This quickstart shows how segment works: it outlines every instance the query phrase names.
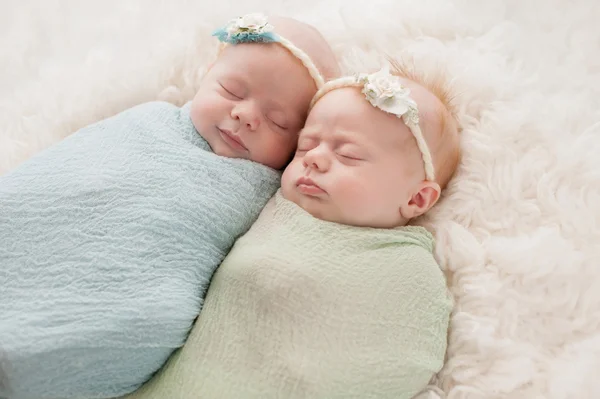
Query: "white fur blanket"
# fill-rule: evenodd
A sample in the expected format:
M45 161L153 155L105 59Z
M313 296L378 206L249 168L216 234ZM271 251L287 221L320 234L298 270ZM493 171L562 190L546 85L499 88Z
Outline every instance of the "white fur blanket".
M203 71L217 48L209 31L233 15L258 10L295 16L317 25L332 42L347 71L377 65L377 51L410 56L424 68L442 64L454 78L463 129L464 160L443 201L424 223L435 227L438 259L446 270L456 302L449 338L448 360L436 383L448 398L594 398L600 396L600 222L600 52L600 2L589 0L485 0L371 0L302 1L112 0L78 2L74 0L21 1L0 4L0 174L86 124L115 113L137 103L160 98L181 104L193 95Z

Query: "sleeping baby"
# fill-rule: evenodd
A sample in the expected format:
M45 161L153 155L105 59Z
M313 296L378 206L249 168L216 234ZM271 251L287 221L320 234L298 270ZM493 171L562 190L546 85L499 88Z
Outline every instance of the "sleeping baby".
M186 343L151 381L126 399L199 398L378 398L409 399L422 390L443 365L451 304L444 277L432 254L434 239L424 228L407 225L410 220L426 213L436 202L459 162L458 129L441 88L406 74L396 64L393 75L385 68L377 73L333 80L318 91L294 157L282 176L282 186L247 233L239 239L214 276L203 309Z
M219 56L203 78L195 99L181 108L162 102L145 103L82 129L0 178L0 398L107 398L132 392L161 367L175 348L182 346L201 308L209 280L238 237L246 232L280 185L280 170L292 157L312 99L326 78L338 73L334 55L322 36L312 27L289 18L267 18L255 13L234 20L214 34L223 43Z

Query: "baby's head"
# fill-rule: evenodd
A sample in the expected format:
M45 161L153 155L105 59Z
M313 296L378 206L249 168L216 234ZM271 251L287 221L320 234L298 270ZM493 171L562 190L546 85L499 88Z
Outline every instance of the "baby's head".
M311 99L327 78L337 77L339 68L333 52L321 34L312 26L290 18L273 17L268 21L262 14L252 14L233 21L226 27L215 34L225 45L203 79L191 107L191 118L197 130L207 141L216 154L229 157L249 159L276 169L282 168L290 159L296 147L299 132L305 123Z
M349 225L382 228L390 228L406 225L409 220L425 213L438 201L441 192L452 176L459 162L460 153L457 123L450 110L448 97L439 78L434 80L408 73L394 62L391 76L385 69L375 74L343 78L328 83L317 94L305 126L300 135L296 155L283 174L282 191L284 197L294 202L317 218Z

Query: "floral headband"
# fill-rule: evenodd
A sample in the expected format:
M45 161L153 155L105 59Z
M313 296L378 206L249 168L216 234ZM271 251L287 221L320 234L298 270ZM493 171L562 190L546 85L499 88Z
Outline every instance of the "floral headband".
M234 45L242 43L278 43L290 51L291 54L298 58L307 69L319 90L325 84L324 79L311 59L304 51L297 47L290 41L274 32L274 26L269 23L266 15L259 13L254 13L242 16L232 20L225 26L212 33L225 46L229 44Z
M419 115L416 102L410 96L410 90L402 85L398 77L391 74L387 66L375 73L344 77L330 81L320 88L311 101L310 108L327 93L336 89L347 87L362 87L362 92L366 98L373 106L402 119L414 136L423 159L426 179L430 181L435 181L435 175L432 157L419 125Z

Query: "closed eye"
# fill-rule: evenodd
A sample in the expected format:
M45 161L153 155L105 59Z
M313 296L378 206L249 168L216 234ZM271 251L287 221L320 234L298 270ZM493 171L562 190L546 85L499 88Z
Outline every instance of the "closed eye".
M315 148L320 144L319 141L313 138L308 137L304 136L303 137L301 133L301 136L298 142L297 151L297 153L305 153Z
M364 155L358 146L350 144L344 144L336 149L336 153L339 158L343 161L356 162L364 160Z
M312 148L300 147L298 147L296 151L296 155L298 156L302 156L308 153Z
M273 124L276 127L281 130L286 130L288 129L286 125L284 123L280 122L279 123L272 119L273 118L267 117L267 120Z
M362 161L363 159L355 155L340 153L337 155L346 160L355 161Z
M237 95L231 91L226 88L223 84L219 83L219 84L224 91L231 96L237 99L242 99L242 97Z
M273 121L271 122L280 129L283 130L287 130L287 127L284 126Z

